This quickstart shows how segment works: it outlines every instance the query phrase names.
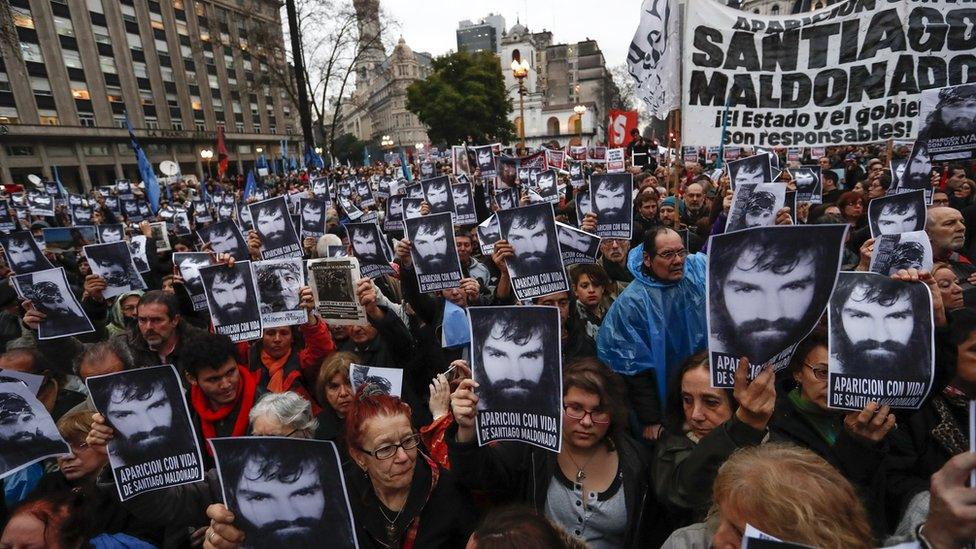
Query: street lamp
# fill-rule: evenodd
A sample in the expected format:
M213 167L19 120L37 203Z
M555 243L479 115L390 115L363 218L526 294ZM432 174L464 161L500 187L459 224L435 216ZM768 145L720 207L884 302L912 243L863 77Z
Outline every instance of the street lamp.
M518 49L514 49L512 56L513 60L511 66L513 77L517 79L519 84L519 97L520 119L519 129L520 147L520 154L524 154L525 148L525 138L524 97L526 93L526 89L524 85L524 80L528 75L530 67L527 61L522 58Z
M315 147L315 149L314 149L317 155L321 155L323 151L322 147Z
M394 144L392 138L388 135L383 135L381 139L381 146L385 149L392 149Z
M264 149L261 147L257 147L256 149L256 153L259 154L263 153Z
M209 177L212 178L213 176L211 166L211 161L214 155L213 151L210 149L204 149L200 151L200 157L207 161L208 171Z
M582 136L583 116L587 110L587 106L581 104L574 106L574 112L578 118L577 122L578 126L579 144L581 147L582 143Z

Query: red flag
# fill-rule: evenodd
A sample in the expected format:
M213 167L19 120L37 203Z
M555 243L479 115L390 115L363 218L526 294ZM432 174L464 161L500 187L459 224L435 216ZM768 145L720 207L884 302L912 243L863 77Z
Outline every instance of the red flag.
M638 124L638 115L637 111L630 111L610 110L609 118L609 122L607 134L609 147L624 147L630 142L630 131L637 128Z
M218 156L218 178L222 178L228 167L228 155L224 139L224 130L223 126L218 126L217 146Z

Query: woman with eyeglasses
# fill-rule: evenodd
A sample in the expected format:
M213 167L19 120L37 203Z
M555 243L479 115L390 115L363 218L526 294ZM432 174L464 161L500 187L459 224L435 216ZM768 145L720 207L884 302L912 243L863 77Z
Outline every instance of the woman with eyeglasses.
M465 487L486 491L489 497L528 504L591 548L658 547L667 532L650 526L659 517L649 500L647 463L642 447L626 434L626 411L622 382L607 367L593 357L571 362L563 371L562 449L558 454L525 443L505 442L478 447L474 425L478 401L473 380L464 380L452 397L452 406L457 426L448 431L447 439L452 469Z
M888 407L870 401L860 412L845 412L828 408L827 396L828 370L828 331L822 326L817 328L798 345L788 369L795 387L782 392L769 426L771 440L789 442L813 451L839 470L855 487L867 510L876 536L883 537L885 533L884 500L884 473L882 462L888 451L887 435L896 427L895 416Z

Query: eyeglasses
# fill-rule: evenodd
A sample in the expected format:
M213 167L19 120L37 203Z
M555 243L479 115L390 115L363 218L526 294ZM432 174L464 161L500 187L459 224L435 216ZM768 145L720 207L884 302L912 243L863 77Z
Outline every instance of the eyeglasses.
M600 410L588 411L576 404L568 404L564 406L564 411L567 417L581 422L588 414L590 416L591 420L594 424L606 424L611 422L610 412Z
M816 379L822 381L826 381L828 378L828 370L821 368L816 368L806 363L803 363L803 366L810 369L813 373Z
M948 205L950 200L946 199L933 199L933 205Z
M84 443L80 443L74 444L76 443L69 444L70 449L73 454L78 454L76 453L87 451L90 447L89 443L82 442Z
M403 439L397 444L389 444L381 446L372 451L360 448L364 452L380 460L384 460L392 458L400 448L406 451L412 450L418 447L421 441L420 434L413 434Z
M685 249L678 250L669 250L662 252L656 253L655 255L667 261L671 261L677 258L683 259L688 255L688 251Z

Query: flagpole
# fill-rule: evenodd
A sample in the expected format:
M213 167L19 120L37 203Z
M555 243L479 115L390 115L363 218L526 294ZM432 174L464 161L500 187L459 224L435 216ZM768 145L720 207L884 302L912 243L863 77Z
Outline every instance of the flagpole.
M729 111L731 102L731 97L727 97L722 120L722 129L719 152L716 162L716 169L721 168L724 161L724 156L725 140L727 132Z

